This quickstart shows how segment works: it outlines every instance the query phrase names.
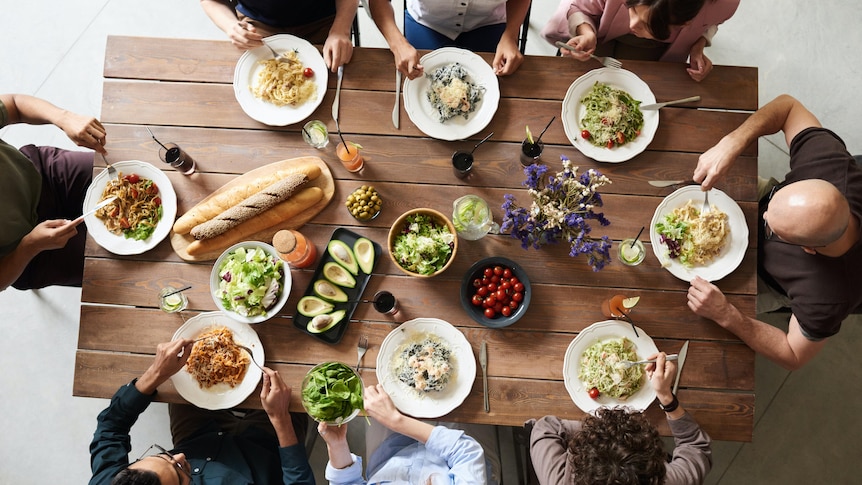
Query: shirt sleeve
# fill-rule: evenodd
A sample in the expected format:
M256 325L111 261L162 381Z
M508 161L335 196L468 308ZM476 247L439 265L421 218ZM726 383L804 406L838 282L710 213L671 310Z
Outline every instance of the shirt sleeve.
M580 429L580 422L563 420L555 416L545 416L534 423L530 438L530 454L534 469L540 483L545 484L565 483L566 471L569 456L568 443L573 435Z
M305 448L302 444L297 444L292 446L279 448L279 452L282 466L283 482L286 485L315 485L315 479L306 455Z
M486 484L486 468L484 452L480 444L474 439L466 435L463 430L451 429L441 426L436 426L425 444L427 451L443 458L450 469L449 476L453 483L457 485L465 485L469 484L482 485Z
M675 440L675 447L671 461L667 466L667 472L665 481L666 485L681 485L702 484L711 467L711 438L700 427L691 415L686 412L681 418L674 420L668 419L668 423Z
M151 395L143 395L135 386L136 379L122 387L114 394L108 407L100 413L97 419L97 427L90 447L92 477L89 485L102 484L109 484L114 475L129 464L128 454L131 450L131 446L129 433L132 426L137 420L140 414L149 406L155 394Z
M362 478L362 458L351 453L353 463L349 466L345 468L339 469L332 467L331 463L327 462L325 473L325 477L330 483L330 485L363 485L367 482Z

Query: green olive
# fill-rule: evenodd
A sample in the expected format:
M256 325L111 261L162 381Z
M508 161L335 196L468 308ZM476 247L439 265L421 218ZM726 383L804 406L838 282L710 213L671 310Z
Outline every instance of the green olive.
M382 200L375 188L369 185L363 185L353 191L346 199L345 205L350 213L358 220L370 220L381 210L382 204Z

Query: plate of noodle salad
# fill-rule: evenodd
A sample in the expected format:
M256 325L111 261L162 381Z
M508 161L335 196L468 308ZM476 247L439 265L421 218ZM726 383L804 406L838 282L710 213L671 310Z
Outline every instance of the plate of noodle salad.
M265 45L243 52L236 65L233 84L235 96L244 112L250 117L262 123L272 126L287 126L302 121L311 115L321 103L326 93L329 72L321 54L316 47L304 39L288 34L277 34L264 39L267 44L280 54L286 54L286 58L279 62L275 60L271 51ZM313 73L310 77L304 75L305 68L310 68Z
M232 334L233 342L251 348L255 362L263 364L265 360L264 349L257 334L250 324L239 322L230 318L221 312L205 312L190 318L174 333L172 340L183 338L191 339L206 338L194 344L186 366L171 377L171 381L181 396L192 404L201 408L213 410L233 408L243 402L256 388L264 373L248 357L248 353L236 347L224 344L223 336ZM207 376L209 372L217 375Z
M659 351L651 338L638 326L636 335L629 323L613 320L607 320L592 324L580 332L570 344L565 354L563 368L564 383L574 403L584 412L591 412L604 407L626 406L638 411L644 411L655 399L656 393L648 381L642 366L634 366L628 369L623 369L619 362L623 360L635 361L645 359ZM592 387L597 387L600 392L597 398L591 398L589 392Z
M744 258L749 242L749 232L744 213L735 201L719 189L711 189L709 197L713 212L707 221L698 220L704 197L700 186L692 185L681 188L667 196L655 210L650 226L650 239L654 253L664 268L679 279L690 282L697 275L709 281L719 280L734 271Z
M654 138L659 122L659 110L640 111L639 105L655 103L655 97L647 84L632 72L621 69L601 68L590 71L576 79L570 86L563 100L561 116L566 134L574 146L586 156L598 161L616 163L627 161L644 151Z
M176 216L177 208L176 194L169 179L163 171L148 163L140 161L122 161L111 164L117 170L120 181L111 182L106 169L94 176L85 196L83 206L84 213L93 208L102 200L112 195L121 196L118 200L109 204L95 213L87 216L84 220L88 232L101 247L115 254L124 255L140 254L153 248L168 236Z

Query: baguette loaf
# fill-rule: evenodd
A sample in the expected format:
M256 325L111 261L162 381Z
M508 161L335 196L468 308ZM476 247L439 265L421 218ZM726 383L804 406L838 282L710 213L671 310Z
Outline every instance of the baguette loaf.
M322 199L324 194L323 190L318 187L308 187L281 203L244 222L220 235L210 239L192 241L185 250L192 257L212 251L222 250L240 241L249 236L283 222L295 216L312 207Z
M271 185L260 192L252 195L238 204L227 209L214 218L195 226L190 232L191 236L199 240L215 237L287 199L304 184L309 180L303 173L294 173Z
M291 174L298 173L305 174L309 181L317 179L321 172L320 166L313 162L306 162L290 168L259 177L248 183L237 185L223 192L209 198L196 205L177 220L172 228L176 234L187 234L196 226L217 216L229 208L241 202L252 195L261 191L276 182Z

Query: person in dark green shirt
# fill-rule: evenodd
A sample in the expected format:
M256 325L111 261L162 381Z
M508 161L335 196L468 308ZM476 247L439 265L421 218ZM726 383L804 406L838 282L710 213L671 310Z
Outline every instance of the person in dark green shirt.
M123 386L116 392L107 408L98 415L96 432L90 445L92 477L89 484L144 484L181 485L210 483L271 485L278 484L314 484L315 480L307 459L304 446L297 436L294 420L297 416L288 412L291 390L276 371L265 367L260 398L265 412L229 410L209 411L186 405L170 405L171 430L174 442L173 450L155 444L139 459L130 463L129 454L131 450L130 429L154 398L157 388L185 365L194 342L189 339L180 339L158 345L154 361L142 376ZM303 423L308 417L301 415Z

